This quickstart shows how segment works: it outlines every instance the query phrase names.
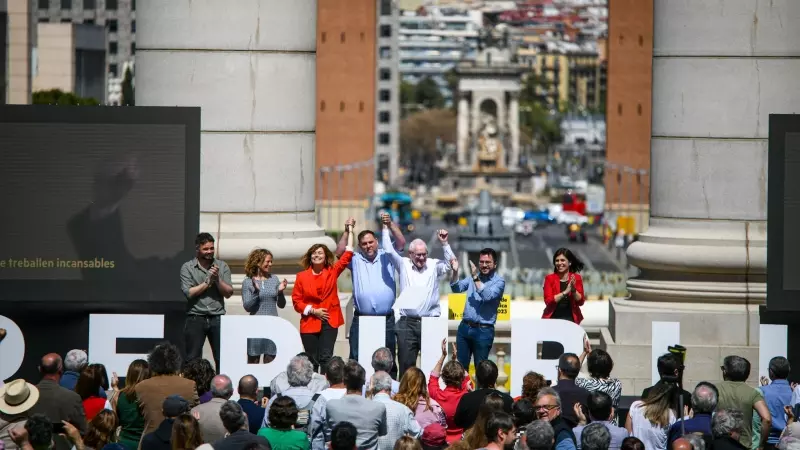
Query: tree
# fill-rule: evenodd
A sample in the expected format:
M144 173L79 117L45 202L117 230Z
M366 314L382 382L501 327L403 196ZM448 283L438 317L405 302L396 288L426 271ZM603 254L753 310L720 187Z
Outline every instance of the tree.
M33 92L33 104L35 104L69 106L95 106L100 104L96 99L80 97L70 92L64 92L58 89L52 89L50 90Z
M399 90L400 101L401 117L405 117L409 111L416 110L416 87L412 84L406 81L401 81Z
M520 93L520 126L522 135L528 136L538 141L540 148L546 149L551 145L561 140L560 120L558 116L550 112L546 106L544 96L538 93L546 91L546 85L547 81L531 72L524 80Z
M431 77L426 77L419 82L416 87L415 94L416 103L428 109L441 108L444 106L445 102L444 97L438 84Z
M135 98L133 80L133 75L132 71L130 67L128 67L125 72L124 78L122 84L122 100L121 104L124 106L135 106Z
M420 164L434 164L439 158L438 150L448 143L456 142L456 115L449 109L429 109L413 113L400 122L400 158L404 165L409 166Z

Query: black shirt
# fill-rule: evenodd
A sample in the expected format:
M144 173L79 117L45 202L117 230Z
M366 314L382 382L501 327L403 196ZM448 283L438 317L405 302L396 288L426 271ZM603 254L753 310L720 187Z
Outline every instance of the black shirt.
M550 319L558 319L567 320L571 322L574 322L571 305L571 298L563 299L556 304L556 309ZM560 287L562 293L566 290L568 283L567 281L560 281Z
M552 388L558 393L561 400L561 416L568 425L573 428L578 424L578 419L574 411L574 406L577 402L582 405L585 413L590 392L584 388L576 385L574 380L563 379L558 381L557 385Z
M459 401L454 417L455 426L465 429L471 428L477 418L478 412L485 399L489 394L496 393L500 395L503 399L504 405L504 411L508 413L512 413L513 400L509 395L490 388L482 388L466 394Z
M681 395L683 398L683 404L691 409L691 393L685 390L681 389ZM641 396L641 399L644 400L646 399L651 389L655 387L663 384L663 380L659 380L655 385L644 389ZM673 405L673 408L678 412L678 405ZM682 414L682 412L679 413Z

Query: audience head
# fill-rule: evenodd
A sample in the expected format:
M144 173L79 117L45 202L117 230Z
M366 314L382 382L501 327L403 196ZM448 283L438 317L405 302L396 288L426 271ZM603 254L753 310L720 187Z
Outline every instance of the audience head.
M96 449L101 449L107 444L112 442L115 438L118 425L118 419L116 413L110 410L102 410L94 417L88 425L86 434L83 439L85 446Z
M682 439L689 443L691 447L691 450L705 450L706 447L705 442L699 435L695 434L688 434L684 436L683 435Z
M313 376L314 370L313 365L308 357L302 356L296 356L292 358L287 366L286 372L289 385L293 387L303 387L309 384Z
M716 408L718 401L717 391L706 383L700 383L695 388L691 397L691 407L695 414L711 414Z
M53 446L53 425L50 420L43 414L33 414L28 418L24 427L28 434L28 440L34 450L50 450Z
M423 448L437 448L446 447L446 428L436 421L424 428L423 432L420 438L421 443Z
M427 381L424 373L418 367L409 367L401 377L398 392L395 397L395 400L405 405L414 410L421 396L429 406L430 402L430 397L427 388Z
M457 360L451 360L444 364L441 374L441 378L444 382L446 386L449 386L457 389L461 389L465 376L465 371L462 365Z
M220 407L219 415L225 429L230 433L237 431L245 427L247 422L245 414L241 406L236 401L228 400Z
M724 380L736 382L745 382L750 374L751 366L749 361L745 358L733 355L725 357L723 361L722 372Z
M102 375L96 366L90 365L82 370L76 383L74 390L80 396L82 400L92 397L99 397L99 392L102 388Z
M125 385L122 391L131 401L134 389L137 384L149 378L150 376L150 371L148 361L141 359L135 359L129 366L125 379Z
M100 380L100 386L104 391L108 391L110 388L110 379L105 365L98 363L94 363L87 366L94 369L98 375Z
M223 374L224 375L218 375L213 378L211 384L211 389L210 389L213 398L230 399L234 392L233 388L232 381L228 376Z
M327 365L325 376L330 386L338 385L343 383L343 372L345 364L344 360L340 357L334 355L329 361Z
M620 450L646 450L644 445L642 441L635 437L630 436L624 439L620 447Z
M677 382L682 364L679 358L674 353L665 353L657 359L657 369L661 379L667 381Z
M593 349L587 358L587 365L590 376L594 378L602 379L609 378L614 366L613 360L608 352L602 349Z
M176 345L166 342L156 346L148 356L148 362L150 366L150 371L153 376L164 375L177 375L180 371L182 363L182 357Z
M525 447L529 450L550 450L553 448L555 436L554 435L554 431L548 420L535 420L528 425L525 430L524 439Z
M39 367L39 371L42 377L59 378L63 371L62 358L57 354L51 353L42 357Z
M496 411L490 415L486 423L485 430L485 436L488 442L497 444L505 449L513 449L515 438L515 428L513 419L511 415L502 411Z
M176 417L172 427L171 440L172 448L177 449L191 449L196 448L203 444L202 432L200 428L198 420L194 418L191 414L185 413Z
M211 381L216 374L214 366L212 366L211 362L203 358L195 358L184 363L181 373L184 378L194 381L199 395L202 395L211 390Z
M599 391L594 391L590 393L587 405L591 420L596 421L605 421L610 420L614 412L612 398L607 393Z
M671 450L692 450L692 446L690 442L683 438L679 438L672 442L672 443L670 447Z
M596 422L590 424L584 428L581 434L581 450L608 450L610 445L611 437L610 433L604 424Z
M237 391L240 397L252 400L256 400L258 395L258 381L256 377L252 375L245 375L239 380L238 387Z
M271 427L280 430L290 430L294 426L298 419L299 411L295 400L288 396L280 396L274 400L268 410L268 419Z
M542 420L552 421L561 415L561 399L557 392L552 387L547 387L541 389L537 395L535 407L538 418Z
M381 371L377 371L372 375L371 380L371 391L373 395L381 393L391 395L392 385L392 379L390 375L386 372Z
M537 417L533 402L527 398L522 398L513 404L512 410L512 414L514 418L515 426L517 429L521 429L537 418Z
M365 381L366 374L364 369L356 360L350 360L345 365L343 371L343 378L345 386L348 391L362 391Z
M419 440L418 440L406 435L397 440L394 445L393 450L422 450L422 447Z
M485 396L482 403L479 408L472 427L465 432L463 441L473 448L480 448L486 438L487 429L486 429L489 419L494 413L504 411L505 403L502 396L496 392L492 392Z
M331 431L331 441L329 444L330 450L356 450L356 441L358 434L356 427L352 423L345 421L336 424Z
M768 368L769 374L769 378L772 380L783 380L788 379L790 374L791 370L790 364L787 358L778 356L779 357L773 357L769 362Z
M182 414L188 413L190 410L188 401L178 395L170 395L162 402L162 412L165 418L175 418Z
M476 380L479 388L493 388L496 384L498 376L498 369L496 365L493 361L487 359L480 362L475 369Z
M744 428L744 417L741 411L730 409L717 410L712 420L712 434L715 439L730 437L736 440L738 440Z
M558 369L559 375L559 379L565 379L574 380L578 376L581 367L579 357L573 353L564 353L559 358Z
M68 352L63 360L64 370L79 373L86 367L88 366L88 356L86 352L82 350L78 349L73 349Z
M375 372L382 371L388 373L390 372L392 368L394 363L392 355L389 349L385 347L376 349L372 356L371 365Z
M542 388L547 386L544 376L536 372L530 371L524 375L522 382L522 397L528 398L534 401L539 390Z
M21 415L32 409L38 402L40 395L38 388L35 385L28 383L23 379L16 379L5 384L0 390L3 393L0 396L0 412L12 416Z

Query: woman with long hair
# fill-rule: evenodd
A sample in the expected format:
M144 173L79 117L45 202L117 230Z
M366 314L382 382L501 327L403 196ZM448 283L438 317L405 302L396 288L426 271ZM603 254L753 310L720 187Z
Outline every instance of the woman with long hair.
M251 251L245 264L245 272L246 276L242 284L242 300L244 309L252 315L261 315L278 316L278 308L283 309L286 305L286 299L283 293L289 282L285 279L279 281L277 277L271 274L271 269L273 262L273 254L268 250L259 248ZM270 340L263 338L248 339L248 364L258 364L264 354L263 364L269 363L272 359L268 358L267 354L275 354L269 350Z
M86 434L83 439L85 447L100 450L107 444L116 442L116 432L118 424L117 416L115 412L110 410L102 410L96 414L88 424Z
M422 429L433 423L439 423L446 428L447 424L444 412L438 402L430 397L427 387L427 381L423 372L418 367L410 367L402 376L397 394L394 396L394 400L407 406L414 414L415 419Z
M472 449L480 449L485 447L489 444L486 434L486 428L487 422L493 412L503 412L505 404L502 396L496 392L490 394L485 397L482 404L479 409L473 426L464 432L463 440Z
M206 359L200 358L196 358L189 361L185 362L181 370L181 376L186 379L194 381L195 383L200 404L206 403L212 399L211 386L211 382L216 373L213 365Z
M142 359L137 359L130 364L126 374L124 387L120 392L114 406L119 419L120 430L119 443L124 446L127 450L137 450L144 430L144 419L137 398L135 390L136 385L150 377L149 363Z
M631 435L640 439L648 450L666 450L668 445L668 431L671 425L676 422L679 413L674 410L674 400L680 391L677 383L670 383L657 384L651 389L646 399L633 402L630 408L625 427Z
M198 447L203 444L203 439L198 420L190 414L182 414L174 420L171 437L171 450L194 450Z
M323 375L328 362L333 355L333 351L339 327L344 324L344 320L339 299L337 283L339 277L353 257L353 239L352 226L347 225L348 236L346 250L338 260L334 262L334 255L325 244L315 244L310 247L301 260L301 265L305 269L297 274L292 295L294 309L301 314L300 327L301 339L306 353L316 369L320 368Z
M91 365L83 369L76 383L74 391L81 397L87 422L89 422L101 411L105 409L112 410L112 406L107 399L99 396L99 393L102 388L103 379L103 375L97 366Z
M545 307L542 317L544 319L556 319L567 320L579 324L583 321L583 317L580 309L585 300L582 279L579 273L583 270L584 265L568 248L559 248L553 255L554 272L545 277L543 286ZM544 343L542 349L542 359L557 359L560 355L560 346L555 343Z

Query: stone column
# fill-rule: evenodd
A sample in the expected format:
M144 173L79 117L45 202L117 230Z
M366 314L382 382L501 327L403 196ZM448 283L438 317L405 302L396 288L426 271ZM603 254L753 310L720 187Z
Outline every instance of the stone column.
M470 129L469 162L471 168L476 166L478 163L478 140L480 128L480 103L485 99L482 97L476 97L473 91L471 99Z
M468 146L470 141L469 137L469 120L470 116L469 107L469 102L464 92L458 101L457 132L457 158L459 170L467 167L467 158Z
M685 386L694 386L697 380L720 380L719 364L725 355L735 354L748 358L753 365L751 380L757 379L759 326L758 306L766 300L766 249L768 114L796 112L800 99L799 62L794 56L800 53L800 44L791 25L800 18L795 0L744 0L726 1L723 9L717 0L654 0L653 99L651 153L651 216L649 230L627 250L630 263L642 269L641 276L627 281L631 299L612 299L610 351L616 358L626 395L637 393L650 384L651 362L651 321L680 322L680 344L689 347Z
M510 133L510 139L511 151L509 161L509 170L514 171L518 170L519 156L520 151L519 144L519 94L515 92L510 94L508 125Z
M137 12L137 105L160 106L198 106L202 108L201 141L201 229L217 236L218 257L234 264L234 271L241 273L243 261L253 248L262 247L271 250L276 260L276 273L291 275L298 271L298 259L312 244L322 242L332 248L334 243L315 222L315 154L316 0L245 0L233 2L222 0L140 0Z
M498 139L501 144L502 151L498 159L497 168L506 168L506 155L508 154L509 150L506 145L507 127L508 104L506 100L505 92L501 92L493 97L493 98L497 105L497 115Z

